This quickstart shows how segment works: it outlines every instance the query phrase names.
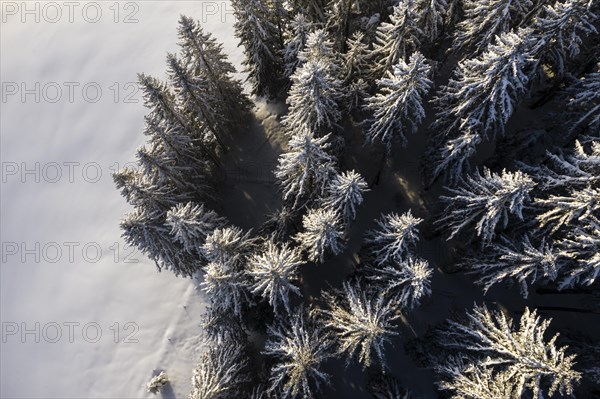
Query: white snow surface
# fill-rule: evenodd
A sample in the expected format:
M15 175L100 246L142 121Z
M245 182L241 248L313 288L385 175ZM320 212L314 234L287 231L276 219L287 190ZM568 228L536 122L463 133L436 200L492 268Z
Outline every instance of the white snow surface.
M134 160L135 149L146 140L142 134L144 109L139 91L132 97L138 103L125 103L125 95L134 91L127 83L136 81L136 72L144 72L164 79L166 53L177 51L177 22L181 13L202 21L203 27L221 41L234 64L240 65L242 54L233 35L234 16L227 1L156 1L118 2L119 21L115 22L115 1L98 1L84 12L85 2L74 2L73 23L69 22L69 6L64 2L56 2L63 15L55 23L56 9L44 8L45 3L27 2L28 9L39 7L40 22L31 15L6 7L23 7L22 2L2 2L0 37L2 96L0 116L2 169L1 212L2 257L1 272L1 316L2 326L0 394L1 398L142 398L154 396L146 392L146 385L156 370L166 370L172 385L162 397L185 397L189 394L192 369L201 350L199 325L203 302L192 280L174 277L170 272L157 273L155 266L137 251L131 257L139 263L126 263L125 255L133 251L125 248L117 223L130 208L114 187L110 169ZM81 88L87 83L96 83L103 89L100 101L93 103L84 99ZM23 102L20 93L9 95L9 89L24 82L30 90L40 83L40 102L29 93ZM23 167L31 169L39 162L40 182L35 181L36 175L11 175L12 166ZM13 255L12 242L30 249L40 244L39 258L19 250ZM134 328L124 329L129 321L140 328L132 338L138 343L123 342ZM93 20L96 5L102 12L99 22L89 23L83 17ZM123 24L123 19L133 11L138 22ZM71 103L67 82L77 82ZM71 183L66 162L76 162ZM22 327L35 331L35 323L39 323L39 333L22 334ZM49 102L56 96L56 85L62 88L62 95L56 103ZM92 163L99 165L102 175L96 183L88 182L94 180L97 168ZM94 262L96 245L102 249L99 260ZM76 323L70 343L69 326L64 323ZM119 342L115 343L115 323L119 323ZM69 242L78 243L69 259ZM59 165L62 176L55 182L57 168L53 161ZM96 327L101 327L102 334L95 343ZM115 82L121 91L115 103ZM92 86L87 93L93 98L96 92ZM115 242L121 250L115 260ZM87 244L87 261L81 249ZM83 328L86 323L98 323L89 325L84 337ZM83 165L92 164L83 175ZM63 335L56 338L57 325Z

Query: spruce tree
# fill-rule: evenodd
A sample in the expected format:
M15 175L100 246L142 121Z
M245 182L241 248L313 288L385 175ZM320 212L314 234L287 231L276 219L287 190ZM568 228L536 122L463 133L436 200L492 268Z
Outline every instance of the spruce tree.
M332 31L337 50L342 53L346 53L346 42L350 36L352 30L353 16L354 12L360 8L359 0L330 0L327 6L327 20L326 25L328 30Z
M342 97L341 82L329 73L327 64L319 60L309 60L297 69L292 78L292 85L286 101L289 105L289 112L281 121L290 133L307 128L321 136L325 131L336 127L341 117L338 102Z
M518 325L509 317L498 311L490 311L484 306L475 306L472 312L467 314L467 319L465 323L449 321L449 328L441 334L440 343L448 348L470 354L474 357L473 361L484 367L490 367L494 370L501 371L506 370L511 377L510 381L517 386L516 392L530 391L533 398L544 397L543 390L548 387L548 396L555 393L571 395L575 384L581 380L581 373L574 370L575 356L566 354L568 348L556 346L557 335L546 341L544 337L550 323L550 319L542 320L535 310L531 311L526 307Z
M456 51L466 50L467 56L476 56L485 51L487 46L498 40L495 38L515 27L532 8L533 4L531 0L464 0L464 19L458 24L453 45L453 50Z
M411 55L408 63L400 59L393 69L393 73L388 71L384 78L377 80L378 92L373 96L366 99L366 108L374 113L374 117L370 127L366 133L367 141L372 142L376 140L384 144L388 153L391 151L392 143L397 141L405 146L407 141L406 135L415 133L419 124L425 116L423 105L423 97L431 87L431 67L420 52L416 52Z
M335 174L335 159L326 152L330 146L328 142L330 135L315 139L310 131L304 129L292 137L288 144L289 150L280 156L275 174L283 191L283 199L294 208L299 208L310 202L324 192L330 179Z
M298 57L300 52L306 45L309 33L314 30L314 26L303 13L298 13L289 24L289 31L287 40L283 51L284 75L287 78L291 77L301 62Z
M410 55L419 48L420 44L419 38L424 34L418 24L418 15L415 0L405 0L393 7L393 13L389 16L390 22L384 22L377 28L376 39L374 45L374 54L378 63L374 67L374 76L379 77L384 76L387 71L392 71L392 67L397 64L400 60L407 61Z
M227 134L227 116L223 114L223 109L219 109L219 102L214 93L211 92L209 82L203 76L193 77L190 72L182 63L175 54L169 53L167 57L168 73L169 81L173 88L182 115L186 120L190 121L191 127L197 130L208 129L221 148L226 149L224 141Z
M257 294L266 299L273 308L276 314L282 315L281 310L282 306L289 315L291 312L290 299L291 293L301 297L300 289L298 288L299 274L299 266L304 264L299 250L290 248L288 244L284 244L280 246L276 245L273 241L268 241L260 253L252 255L248 262L248 273L253 280L250 288L253 293Z
M435 222L441 227L451 231L450 240L464 230L473 228L476 235L484 243L488 243L494 238L497 227L506 228L511 214L523 221L523 208L531 199L529 193L536 184L530 176L519 171L513 173L504 170L499 174L493 173L485 167L482 174L478 171L467 177L461 185L455 188L446 188L453 195L439 197L447 205L442 216Z
M334 210L341 216L342 220L346 226L356 218L357 207L363 202L363 196L364 192L368 191L367 184L360 174L354 171L348 171L341 174L336 174L327 187L325 197L320 200L321 204L326 208Z
M176 275L181 275L187 277L191 277L200 270L200 263L198 259L185 251L181 245L173 241L169 234L169 229L165 222L163 214L157 211L146 211L136 208L121 221L120 226L122 230L122 236L129 245L135 247L152 260L154 261L159 271L166 269L171 271Z
M220 164L214 151L203 141L200 133L181 112L176 103L175 97L166 84L152 77L139 73L138 78L144 97L144 105L151 110L146 119L148 133L157 135L175 152L181 162L185 162L188 166L197 165L200 169L205 157L209 158L216 166ZM193 147L198 147L199 151Z
M391 298L398 307L404 311L410 311L419 306L422 299L427 296L431 295L431 279L434 271L427 261L418 258L410 254L406 254L400 261L376 267L367 267L365 271L367 274L367 279L380 287L381 295Z
M175 241L180 243L187 252L198 254L199 249L204 243L207 237L211 235L215 229L225 227L226 220L213 211L206 208L203 204L199 205L192 202L178 204L167 212L166 219L166 223L171 229L170 233Z
M275 362L270 371L270 383L269 392L277 397L302 398L312 399L319 390L322 383L329 383L331 377L322 370L322 363L330 356L329 349L331 345L321 326L310 319L303 309L300 309L290 316L289 325L278 324L268 327L268 337L263 353L274 358Z
M248 379L247 369L248 365L248 360L241 351L238 343L229 340L222 343L216 344L211 344L201 357L198 366L193 370L192 383L192 390L189 396L190 399L225 399L237 395L243 386L244 382Z
M210 86L211 91L218 96L220 104L219 109L227 109L231 116L244 114L252 104L244 93L240 82L231 76L236 73L235 67L230 63L223 51L223 46L209 33L205 33L199 24L189 17L181 16L178 29L179 44L183 61L187 68L190 68L193 77L205 77Z
M344 238L343 226L339 217L335 211L330 209L309 209L306 215L303 216L303 230L294 237L302 249L306 251L310 261L323 263L326 255L330 254L337 255L343 251L345 243Z
M367 232L365 240L370 253L378 265L383 265L390 262L400 263L407 254L414 248L419 239L419 233L417 227L423 220L413 216L411 210L401 215L394 213L384 214L376 221L377 227Z
M417 13L419 20L418 25L421 29L423 37L422 42L433 44L440 38L447 15L448 15L449 7L447 0L416 0L415 5L418 9Z
M558 246L560 250L559 254L567 261L570 268L564 268L565 272L559 286L560 288L584 286L590 286L595 283L600 275L600 220L596 219L592 219L587 225L575 228L569 232L567 237L558 242Z
M535 63L535 42L529 29L506 33L497 37L495 44L489 46L481 56L461 62L447 86L442 87L434 101L438 112L432 129L439 136L454 139L459 131L469 130L485 139L492 139L503 134L505 125L519 103L528 91L529 76Z
M562 228L568 228L572 226L585 226L594 220L600 218L600 188L596 188L591 186L580 189L570 188L566 194L550 194L547 198L536 198L534 203L541 211L536 218L540 228L547 228L553 235Z
M425 173L429 173L428 180L430 184L438 177L443 175L449 183L454 183L459 182L462 176L471 169L470 159L476 154L477 146L483 141L476 127L469 126L465 126L465 129L455 138L448 140L440 146L431 146L428 152L428 157L432 163L428 163L425 168Z
M394 321L401 317L395 311L395 306L389 299L383 296L373 296L361 283L353 284L346 282L343 286L343 290L338 294L329 293L325 297L328 308L324 311L325 319L325 326L330 330L337 345L337 353L347 356L347 365L357 353L359 363L365 368L370 366L376 361L381 367L385 368L384 346L389 343L391 338L398 334L395 330Z
M236 0L231 3L235 11L236 21L234 25L236 35L240 40L240 44L244 49L245 59L243 64L248 75L248 79L252 86L252 94L272 98L277 97L281 91L282 63L280 56L283 45L280 40L277 26L271 20L272 12L263 1L255 0Z
M476 365L469 365L460 370L451 370L452 378L448 381L442 381L439 385L441 389L448 390L454 392L450 399L486 399L490 398L499 399L513 399L522 397L522 387L513 380L510 372L504 371L500 371L494 372L493 368Z
M569 130L584 129L591 135L597 137L600 129L600 62L596 67L596 71L586 75L580 79L574 84L566 89L566 92L569 121Z

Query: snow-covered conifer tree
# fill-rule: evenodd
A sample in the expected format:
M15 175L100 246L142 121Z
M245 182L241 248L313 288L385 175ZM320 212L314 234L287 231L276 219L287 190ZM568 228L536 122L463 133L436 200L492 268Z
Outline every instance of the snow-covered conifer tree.
M209 346L207 351L202 354L199 364L193 371L192 382L192 390L189 396L190 399L225 399L233 397L239 394L242 384L247 380L246 371L248 362L245 356L243 355L239 344L232 341L225 341L227 342Z
M200 75L196 77L191 75L189 70L185 67L175 54L169 53L167 57L168 73L169 80L174 90L179 106L184 117L189 120L191 125L194 129L201 130L206 127L222 148L226 148L223 140L225 135L229 116L224 114L222 109L219 109L219 99L215 97L215 93L210 91L210 85L205 76Z
M592 12L590 0L566 0L544 5L543 10L533 23L534 33L539 41L543 43L540 47L540 55L542 60L551 64L556 74L561 77L565 74L568 61L572 60L579 54L582 41L581 36L598 33L594 23L599 17Z
M417 13L419 20L418 25L421 29L424 40L430 44L435 43L441 35L441 31L448 12L449 6L447 0L416 0L415 5L418 9Z
M593 284L600 275L600 221L593 218L587 226L577 227L569 233L568 237L559 241L560 255L564 256L573 266L565 274L560 284L561 288L576 286L588 286Z
M138 73L138 81L143 93L144 105L151 111L146 117L146 133L157 136L166 144L166 148L173 149L177 155L177 161L182 162L194 167L203 168L204 156L208 157L217 166L219 163L213 150L202 141L198 131L196 131L190 121L186 119L177 106L175 97L170 91L166 84L153 77Z
M364 32L366 41L370 47L376 42L377 36L377 30L381 23L381 19L382 11L369 14L365 14L360 20L360 31ZM377 72L376 67L374 71L372 66L370 66L370 73ZM375 1L368 3L369 5L375 3ZM387 0L380 0L385 2Z
M322 60L309 60L297 68L292 77L292 85L289 91L287 101L289 108L288 114L281 120L289 132L295 132L301 129L307 128L318 134L325 130L336 127L341 117L338 102L343 96L341 89L341 81L331 75L327 63Z
M166 150L160 142L156 140L150 140L143 145L137 148L136 153L139 169L144 177L166 184L172 183L181 188L186 187L186 182L180 180L180 170L174 174L170 172L179 169L170 167L167 164L172 160ZM113 173L113 178L118 175L126 175L132 172L133 168L124 168Z
M211 235L215 229L224 227L226 224L226 220L213 211L205 208L204 204L200 205L189 202L185 204L179 204L169 210L166 216L166 223L171 228L170 232L176 242L181 243L184 249L191 253L196 253L203 244L207 236Z
M389 262L401 262L406 254L415 246L419 239L417 225L422 222L422 219L414 217L410 210L401 215L394 213L386 214L382 215L380 219L376 221L377 227L367 232L365 240L375 261L379 265L383 265Z
M263 251L250 257L248 261L248 273L253 280L250 286L251 291L268 300L269 304L273 307L274 311L278 313L282 305L289 314L291 312L289 297L292 293L301 296L300 290L297 285L299 278L299 266L303 264L303 259L299 250L290 248L287 243L278 247L273 241L268 241L265 245Z
M340 52L345 53L346 51L346 42L350 35L352 29L353 15L356 11L360 10L359 0L329 0L327 7L327 21L326 25L328 29L332 31L336 43L336 47Z
M376 39L374 45L374 55L377 63L374 67L374 76L379 77L384 76L387 71L392 71L392 67L397 64L401 60L407 61L412 52L418 49L420 44L419 37L424 34L418 24L419 18L414 0L404 0L397 4L393 9L393 13L389 16L390 22L384 22L377 28Z
M201 321L200 325L202 329L206 334L206 338L214 342L221 342L229 340L233 340L237 342L244 342L248 336L243 320L233 311L217 305L216 307L210 304L206 307L206 311L201 316Z
M520 286L522 297L528 298L528 286L542 280L554 281L564 263L559 257L557 252L543 240L537 247L533 245L529 236L525 235L516 240L510 240L506 237L502 237L501 243L493 243L486 247L484 252L473 257L468 257L462 261L462 266L472 273L480 276L477 282L486 292L494 285L507 280L517 282Z
M192 166L186 163L186 156L179 158L172 147L167 147L160 137L152 136L148 143L138 148L136 152L137 162L140 168L140 173L125 168L114 173L113 177L119 188L121 184L136 183L141 183L137 177L160 188L162 192L169 193L168 203L179 198L189 198L193 197L202 199L211 198L212 194L207 185L207 175L210 171L205 162L198 159L192 159ZM184 142L174 143L178 139L172 130L165 138L177 146ZM159 199L159 191L154 191L155 196L151 202ZM193 156L193 148L190 148L189 155Z
M363 194L369 190L366 182L359 173L352 170L335 175L327 187L325 197L321 200L322 205L337 212L341 217L344 224L347 225L356 218L356 209L363 201Z
M202 290L206 293L214 310L221 313L232 312L239 317L241 316L244 304L249 300L247 289L248 280L243 271L232 262L218 261L211 261L205 268L204 278L200 286Z
M194 127L177 106L176 98L165 83L153 77L143 74L138 74L138 83L143 93L144 106L150 110L149 114L145 116L146 123L145 132L154 142L161 141L165 150L175 152L179 161L190 165L195 164L201 165L202 154L207 155L217 164L216 157L201 139L199 132ZM192 147L199 147L199 151Z
M144 134L149 137L149 144L153 146L152 154L163 171L168 171L170 177L179 180L180 185L187 186L197 184L209 170L208 159L218 166L220 162L215 158L214 151L207 145L209 140L203 140L202 132L196 131L192 128L188 128L187 123L174 125L162 120L156 120L151 113L145 117L145 125ZM138 161L144 161L141 157ZM141 166L146 167L142 162Z
M209 33L205 33L199 24L191 18L182 15L179 21L178 33L183 61L187 68L190 68L192 76L197 77L203 76L210 85L211 91L218 95L221 106L228 110L232 115L240 115L240 110L244 112L250 107L251 103L243 91L241 83L232 76L236 71L235 67L229 62L223 50L223 46Z
M309 209L306 215L303 216L303 226L304 230L296 235L295 239L299 244L301 248L307 252L309 260L315 262L323 262L326 254L331 253L334 255L340 254L344 248L344 237L343 226L337 213L331 209Z
M296 69L300 65L300 61L298 57L299 53L306 45L309 33L314 30L314 25L309 20L304 13L298 13L289 23L289 37L286 42L283 54L284 70L284 76L288 78L292 76Z
M249 283L249 277L246 272L246 265L247 259L254 245L253 240L249 238L249 232L245 233L237 227L216 228L206 239L204 243L200 248L200 253L209 262L205 268L204 279L200 286L207 295L215 314L231 312L240 317L245 304L249 301L248 287Z
M571 115L570 129L573 130L577 128L587 128L590 134L596 135L600 129L600 64L598 64L596 72L591 73L584 76L576 83L567 89L568 105Z
M344 55L342 69L343 78L345 83L358 80L367 77L370 61L370 51L363 32L357 31L347 40L347 51Z
M280 52L284 49L284 34L285 26L291 19L289 11L288 0L271 0L267 2L268 18L272 24L276 26L277 30L277 46Z
M120 225L123 237L128 244L135 247L152 260L154 261L159 271L166 269L170 270L177 275L192 276L200 269L200 264L198 260L182 249L182 246L172 240L169 234L169 229L164 222L164 218L161 212L156 211L152 212L148 211L143 211L136 208L121 221Z
M465 17L462 21L458 24L453 45L455 51L466 49L468 55L479 55L493 42L498 40L496 36L509 31L512 28L533 8L533 4L531 0L464 0L463 4Z
M476 153L476 149L482 140L480 134L476 132L478 129L471 126L466 126L464 130L455 138L451 139L439 146L431 148L429 152L432 161L432 165L426 167L426 169L431 168L430 178L430 182L434 181L438 176L443 175L449 182L454 183L459 181L463 174L470 169L470 164L469 159Z
M548 396L555 393L571 395L573 391L573 385L579 382L582 374L573 369L575 362L575 355L567 355L567 347L558 347L556 343L557 335L547 341L543 338L550 323L550 319L542 320L537 313L526 308L520 319L519 325L515 325L512 319L498 311L490 311L484 306L476 306L472 312L467 314L466 324L449 320L449 328L441 333L440 342L443 346L475 355L474 361L483 367L489 367L495 371L505 370L513 376L513 381L517 386L516 393L526 389L531 390L534 398L543 397L543 388L548 387Z
M325 326L331 331L337 345L338 354L346 354L348 363L357 353L359 362L364 368L371 366L374 360L378 361L382 368L385 368L384 347L392 337L398 334L394 328L394 321L400 317L394 305L389 298L383 296L371 295L364 286L359 283L355 284L345 282L343 286L343 292L338 295L327 294L328 309L324 311L326 322Z
M328 383L331 377L321 370L321 365L330 355L329 351L330 343L325 331L317 324L310 320L302 308L292 315L289 325L277 325L268 327L268 339L265 345L265 354L275 357L276 362L271 370L269 391L279 397L296 398L300 397L310 399L314 398L322 383Z
M265 387L262 384L258 384L260 385L254 387L250 396L249 399L267 399L270 397Z
M406 135L415 133L418 125L425 116L422 98L433 84L429 78L431 74L431 67L421 53L416 52L411 55L408 64L401 58L393 68L393 73L387 70L385 78L377 80L378 92L373 96L366 99L366 108L374 112L374 118L369 129L366 133L367 141L372 142L376 140L384 143L389 152L394 141L399 141L403 146L407 143Z
M408 255L406 259L394 264L377 267L367 267L366 271L368 279L380 285L383 295L391 298L404 310L411 310L418 306L423 298L431 294L430 282L433 272L427 261Z
M164 123L170 125L186 125L182 117L176 108L176 103L174 95L169 89L166 83L146 74L138 74L138 83L142 91L145 106L150 112L147 118L157 123Z
M370 56L371 52L366 42L364 33L360 31L356 31L347 41L347 51L343 56L341 68L341 75L343 83L343 89L345 96L346 108L350 111L360 108L365 98L369 96L368 90L369 88L368 78L370 63Z
M517 32L505 33L497 37L495 44L490 45L485 53L478 57L460 62L458 67L448 85L443 87L434 101L438 112L432 128L437 135L451 139L456 138L456 133L468 129L486 139L494 138L499 134L503 134L505 125L517 105L528 91L529 76L535 61L533 56L535 44L529 29L521 29Z
M292 208L298 208L323 193L331 177L335 174L334 158L325 151L331 146L327 142L330 135L315 139L310 131L305 128L293 136L288 143L289 150L280 156L275 174L282 188L284 200L292 204Z
M493 173L485 167L482 174L477 170L474 174L467 176L462 185L456 188L447 188L452 196L441 196L440 199L447 204L442 217L436 222L443 227L451 230L450 239L466 228L474 225L476 235L485 243L489 243L495 235L496 226L500 225L504 229L507 225L510 213L523 221L522 211L526 202L530 200L529 193L536 184L531 177L519 171L513 173L504 170L499 174Z
M250 237L250 232L245 233L239 228L232 226L230 227L218 228L214 229L210 235L207 235L206 239L200 250L209 261L216 262L239 265L249 253L252 249L254 242Z
M286 241L288 233L294 225L294 220L297 214L291 207L285 205L280 208L268 214L267 219L259 229L259 234L269 235L275 242L282 242Z
M298 52L298 59L303 63L310 61L321 61L326 64L333 76L337 76L337 58L338 56L334 48L334 43L324 29L317 29L308 33L305 46Z
M282 68L280 56L282 43L279 43L278 27L271 21L271 14L273 10L269 9L264 1L254 0L233 0L232 5L236 16L235 33L240 40L240 45L244 47L244 51L246 58L243 64L247 73L252 86L252 93L259 96L276 97L281 92L281 76Z

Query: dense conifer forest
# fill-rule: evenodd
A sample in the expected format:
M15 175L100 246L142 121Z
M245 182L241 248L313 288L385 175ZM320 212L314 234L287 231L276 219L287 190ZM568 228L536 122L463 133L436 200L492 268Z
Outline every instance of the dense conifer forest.
M179 52L167 55L165 76L138 75L148 113L145 118L146 144L137 149L137 167L116 171L113 180L133 210L120 222L124 238L156 263L157 268L194 280L208 304L199 331L206 348L193 371L191 399L258 398L438 398L499 399L568 397L595 398L600 392L600 2L588 0L233 0L236 35L244 52L243 81L215 38L192 17L182 16L177 25ZM168 380L164 374L152 379L148 390L157 393Z

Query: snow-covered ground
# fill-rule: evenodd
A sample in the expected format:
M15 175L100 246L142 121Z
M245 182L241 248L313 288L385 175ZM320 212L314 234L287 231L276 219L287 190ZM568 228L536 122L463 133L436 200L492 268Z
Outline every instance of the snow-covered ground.
M1 144L2 168L1 213L2 262L1 267L1 317L2 325L0 397L7 398L126 398L150 397L144 389L154 370L165 370L171 378L173 390L165 395L183 397L189 393L189 378L199 350L201 299L190 281L161 273L141 254L124 247L117 222L129 208L114 187L110 172L132 160L135 148L144 141L142 133L144 109L135 81L137 71L164 77L166 52L176 52L176 26L180 13L192 16L224 43L226 52L237 66L242 57L231 32L234 19L227 1L55 2L1 2Z

